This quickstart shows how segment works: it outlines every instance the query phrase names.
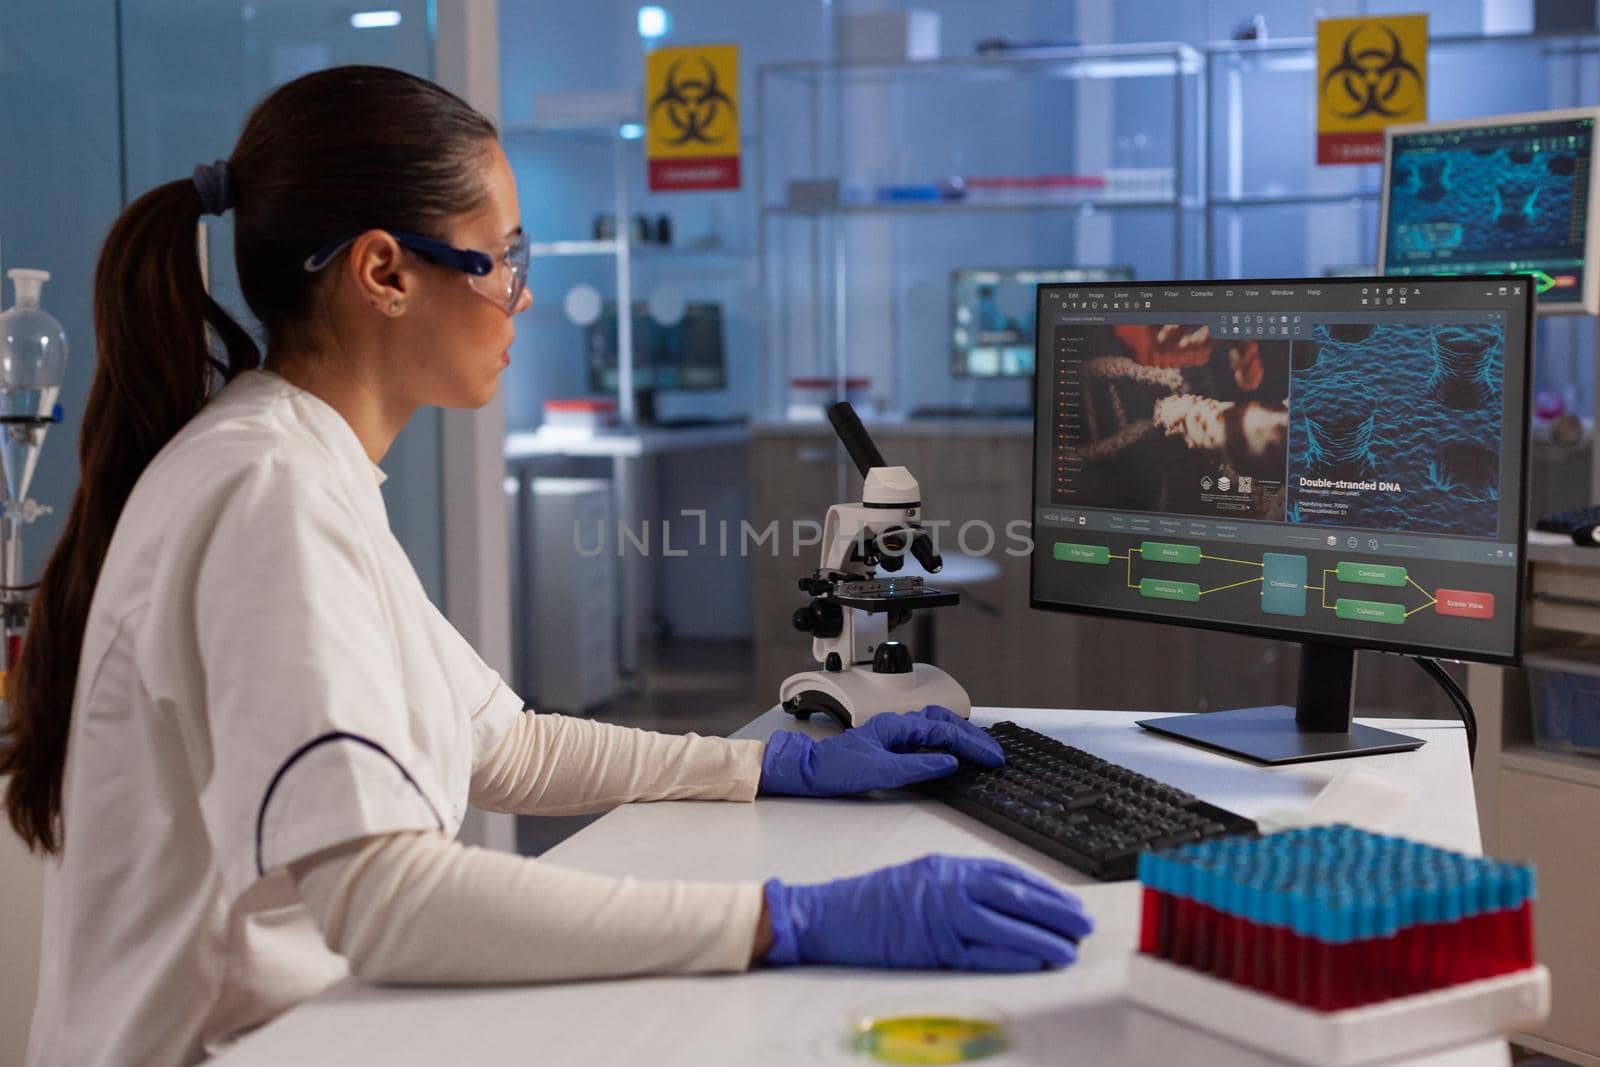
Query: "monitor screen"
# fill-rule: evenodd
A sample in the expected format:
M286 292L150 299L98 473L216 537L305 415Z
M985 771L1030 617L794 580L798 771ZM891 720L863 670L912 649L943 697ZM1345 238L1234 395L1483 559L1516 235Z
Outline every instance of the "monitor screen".
M1072 268L964 269L953 272L951 284L952 374L958 378L1008 378L1032 376L1034 369L1035 329L1035 288L1038 284L1133 280L1133 271L1126 267L1105 268Z
M690 301L678 323L664 325L651 316L645 302L634 302L632 319L634 389L671 390L719 390L727 387L721 306L716 303ZM617 309L614 302L607 301L599 319L584 330L590 390L597 392L614 392L618 383L618 346Z
M1509 663L1519 652L1532 292L1525 276L1159 283L1130 286L1042 286L1035 405L1033 604L1045 607L1226 629L1285 639Z
M1379 257L1383 274L1397 276L1530 272L1536 279L1541 310L1600 313L1596 272L1588 268L1593 230L1589 217L1597 108L1457 122L1389 128Z

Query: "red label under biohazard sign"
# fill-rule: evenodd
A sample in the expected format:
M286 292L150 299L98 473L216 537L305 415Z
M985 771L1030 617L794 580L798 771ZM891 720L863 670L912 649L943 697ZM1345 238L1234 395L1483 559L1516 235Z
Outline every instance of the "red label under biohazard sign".
M741 176L740 157L736 155L729 157L704 157L684 159L652 159L648 165L649 188L653 192L695 190L739 189Z
M1381 131L1334 134L1319 134L1317 163L1322 164L1382 163L1384 155L1384 135Z

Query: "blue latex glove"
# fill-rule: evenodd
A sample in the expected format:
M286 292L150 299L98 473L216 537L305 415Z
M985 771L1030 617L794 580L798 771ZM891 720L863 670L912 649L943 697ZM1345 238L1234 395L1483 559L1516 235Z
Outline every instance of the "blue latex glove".
M877 715L863 725L817 743L805 734L783 731L772 734L766 745L759 788L764 793L816 797L839 796L902 786L947 775L959 767L958 757L992 768L1004 764L1003 750L990 736L946 708L931 705L918 712ZM942 750L937 752L920 752L921 748Z
M933 855L857 877L816 885L789 886L773 878L763 888L775 941L764 962L777 965L807 963L909 968L948 968L987 971L1029 971L1068 965L1077 958L1077 941L1092 931L1094 925L1077 899L1033 874L1001 861Z

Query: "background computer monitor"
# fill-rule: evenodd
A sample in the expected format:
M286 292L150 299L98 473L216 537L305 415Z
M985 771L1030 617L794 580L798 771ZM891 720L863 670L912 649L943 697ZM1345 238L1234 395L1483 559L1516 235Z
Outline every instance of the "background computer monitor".
M1596 254L1596 228L1590 219L1596 201L1595 132L1600 109L1588 108L1388 128L1386 139L1379 258L1382 274L1397 276L1530 272L1538 279L1540 312L1600 313L1600 272L1592 267Z
M1165 721L1196 728L1189 740L1282 763L1407 746L1350 728L1354 649L1372 649L1505 664L1518 659L1523 573L1532 288L1527 276L1041 285L1035 401L1033 607L1225 630L1303 643L1297 711L1220 712Z
M634 390L720 390L726 388L726 367L721 306L715 302L688 302L681 320L666 326L652 317L644 301L634 303L632 312L633 382ZM616 303L607 301L598 320L584 329L589 388L596 392L614 392L618 383L618 331Z
M951 299L952 373L956 378L1024 378L1033 375L1035 342L1035 287L1040 284L1132 280L1134 271L1127 267L1088 268L959 269L952 273L950 295Z

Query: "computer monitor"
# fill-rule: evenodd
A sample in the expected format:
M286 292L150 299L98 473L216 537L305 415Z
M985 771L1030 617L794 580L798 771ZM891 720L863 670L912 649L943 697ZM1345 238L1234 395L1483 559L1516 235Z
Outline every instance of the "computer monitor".
M1381 273L1398 277L1447 274L1530 273L1538 280L1538 311L1600 314L1600 270L1594 269L1597 231L1590 214L1596 200L1595 133L1600 107L1395 127L1387 129L1379 255Z
M951 299L952 374L957 378L991 379L1032 377L1034 369L1035 332L1034 319L1035 288L1038 284L1133 280L1133 271L1127 267L1088 268L959 269L952 273L950 293Z
M670 325L660 323L650 313L645 302L634 302L632 311L633 385L639 391L721 390L727 387L721 306L714 302L690 302L686 305L682 318ZM599 319L584 329L589 388L596 392L614 392L618 384L618 328L616 303L607 301Z
M1293 762L1415 747L1422 742L1351 723L1355 649L1511 664L1519 658L1524 559L1532 284L1527 276L1041 285L1035 397L1033 607L1200 627L1302 643L1297 705L1172 717L1141 725L1262 762Z

